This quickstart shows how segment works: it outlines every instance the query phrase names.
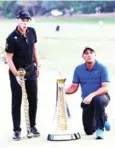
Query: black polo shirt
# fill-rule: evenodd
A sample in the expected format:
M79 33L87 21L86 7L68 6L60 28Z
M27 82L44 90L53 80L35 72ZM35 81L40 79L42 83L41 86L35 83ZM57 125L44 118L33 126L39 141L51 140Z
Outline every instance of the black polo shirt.
M33 52L33 45L37 42L37 38L35 29L30 27L28 27L26 35L26 37L17 30L17 28L7 37L6 42L6 46L5 51L9 53L13 53L13 61L16 67L17 68L18 68L25 65L25 66L34 63Z

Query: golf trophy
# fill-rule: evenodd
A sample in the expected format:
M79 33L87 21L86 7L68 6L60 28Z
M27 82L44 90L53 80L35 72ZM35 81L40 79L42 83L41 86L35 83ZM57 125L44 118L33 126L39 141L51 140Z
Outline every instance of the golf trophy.
M30 138L32 137L32 134L30 129L30 125L29 112L29 106L26 92L25 85L25 78L24 80L25 70L22 68L21 67L18 71L18 76L21 80L22 82L23 80L24 85L22 87L22 96L24 111L25 119L27 131L27 137Z
M66 104L65 95L65 80L67 79L61 78L59 79L57 79L56 84L56 88L57 86L56 91L57 91L56 98L56 105L55 112L54 121L54 125L53 123L54 128L52 133L48 134L47 140L52 141L63 141L76 140L81 138L79 133L71 133L68 129L68 117L70 117L70 113L69 110L67 102Z

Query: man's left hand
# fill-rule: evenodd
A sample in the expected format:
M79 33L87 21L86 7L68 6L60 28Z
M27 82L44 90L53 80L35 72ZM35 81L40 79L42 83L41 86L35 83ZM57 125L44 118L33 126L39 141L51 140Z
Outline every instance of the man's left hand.
M36 72L36 77L39 77L39 69L37 67Z
M90 94L86 97L84 98L83 103L86 104L90 104L90 103L92 100L94 96L94 94L92 93Z

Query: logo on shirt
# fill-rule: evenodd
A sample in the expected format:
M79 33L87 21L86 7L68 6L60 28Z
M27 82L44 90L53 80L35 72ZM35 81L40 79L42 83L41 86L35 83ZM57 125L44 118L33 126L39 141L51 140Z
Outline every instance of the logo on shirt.
M15 36L14 39L17 39L17 36Z
M99 74L99 72L100 71L96 70L93 72L93 76L94 74L95 76Z
M96 74L99 72L97 71L93 72Z

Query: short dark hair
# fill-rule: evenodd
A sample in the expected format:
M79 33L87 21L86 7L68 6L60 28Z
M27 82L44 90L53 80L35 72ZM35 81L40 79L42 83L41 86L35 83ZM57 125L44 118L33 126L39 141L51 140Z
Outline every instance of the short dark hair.
M89 47L85 47L84 51L83 49L83 53L84 55L86 51L89 50L93 52L95 52L95 50Z
M16 18L25 19L30 19L31 21L31 17L29 12L27 11L21 11L17 14Z

